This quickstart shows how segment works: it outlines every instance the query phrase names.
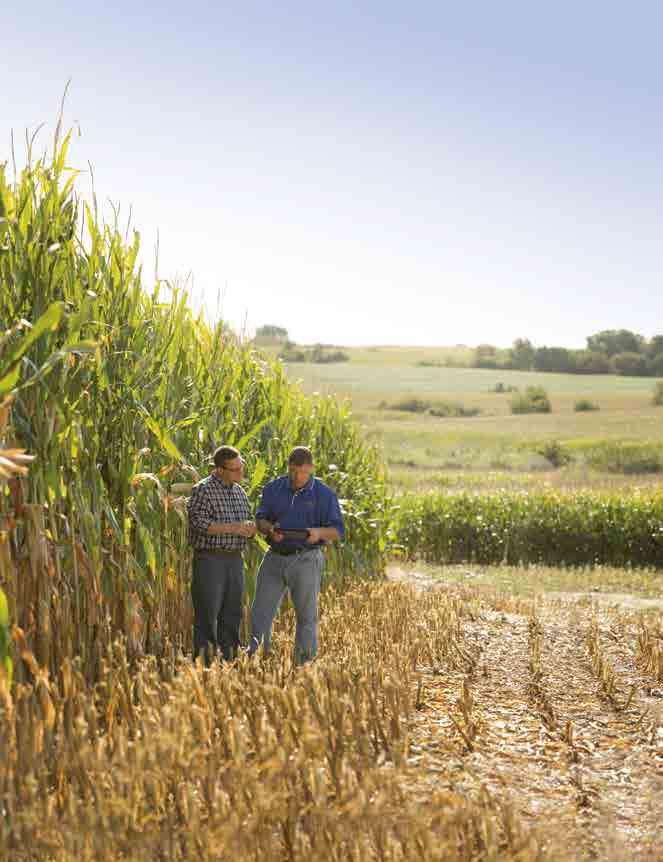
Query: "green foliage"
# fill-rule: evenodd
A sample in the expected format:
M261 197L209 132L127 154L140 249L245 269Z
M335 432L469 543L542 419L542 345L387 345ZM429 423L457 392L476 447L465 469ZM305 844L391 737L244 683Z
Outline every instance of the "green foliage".
M424 413L428 411L432 405L430 401L413 397L409 397L390 404L384 403L384 409L396 410L399 411L417 413Z
M11 637L9 629L9 614L7 600L4 592L0 587L0 673L5 675L10 685L12 680L13 664L11 656Z
M652 358L648 362L648 368L650 373L654 376L663 376L663 352L657 354Z
M327 350L323 345L317 344L311 349L309 356L309 361L315 363L322 364L342 362L345 362L349 360L349 355L341 350Z
M535 354L535 349L532 344L528 339L519 338L515 340L511 349L511 354L512 364L515 369L527 371L531 370L533 366Z
M652 336L647 346L647 354L650 359L652 359L658 356L663 356L663 335L658 335Z
M548 373L581 374L619 374L637 376L663 373L663 336L654 336L649 343L641 335L625 330L607 330L587 338L588 350L574 350L553 346L534 347L528 339L517 339L509 351L498 351L493 345L483 344L476 347L474 365L479 368L498 369L534 370Z
M614 473L625 474L659 473L663 468L663 459L660 447L645 442L631 441L609 441L593 447L585 455L587 463L596 469L603 470Z
M612 356L611 363L615 373L626 376L645 376L649 373L649 369L646 357L640 353L630 352L623 352Z
M634 494L629 496L591 493L563 494L550 492L537 494L503 493L482 495L460 494L431 494L402 497L397 515L397 536L404 553L411 558L419 557L437 563L460 562L565 565L661 566L663 562L663 494Z
M609 358L604 354L595 351L585 350L579 350L573 352L574 371L580 374L609 374L612 370Z
M536 350L534 356L534 367L537 371L563 373L570 373L575 370L573 354L572 351L559 347L549 347L543 346Z
M539 446L536 451L548 460L552 466L556 468L564 466L570 463L572 459L571 453L556 439L551 441L547 441Z
M299 442L313 448L319 476L335 485L348 519L347 543L329 562L332 572L380 571L388 536L383 470L377 450L365 445L346 405L332 398L308 399L288 381L281 363L267 361L249 347L243 346L222 322L211 326L191 311L186 293L175 284L158 281L146 292L138 262L140 239L116 223L102 223L94 205L83 204L75 194L76 172L66 168L68 137L50 161L30 162L11 186L0 163L0 330L9 332L0 373L0 387L14 394L9 432L12 441L38 457L25 483L25 500L44 508L63 600L76 615L69 635L81 653L88 612L77 573L82 565L95 589L94 602L107 609L118 625L129 596L137 595L150 622L151 637L182 637L182 618L168 612L187 596L188 559L183 508L167 490L171 482L196 480L207 473L207 457L219 443L240 444L246 459L250 498L255 504L262 486L251 477L268 479L283 472L288 449ZM0 516L9 506L7 497L0 501Z
M332 363L345 362L349 360L349 355L343 351L339 350L331 350L326 348L322 345L318 344L309 349L300 348L293 342L287 341L278 358L285 362L293 363L296 362L308 362L316 364L327 364Z
M620 353L630 352L635 353L642 353L645 343L643 336L625 329L619 330L605 330L587 337L587 346L589 350L604 354L610 357Z
M288 336L288 330L282 327L274 325L264 325L256 328L256 338L263 338L281 340L287 340Z
M294 342L287 340L278 356L283 362L304 362L308 361L308 355L306 351L297 347L297 346Z
M513 353L511 349L500 349L490 344L480 344L474 349L473 364L474 367L482 369L495 369L510 370L516 367L513 361Z
M469 417L479 415L482 411L477 407L467 407L460 403L456 402L431 402L427 400L411 397L390 404L386 402L381 402L378 409L384 409L421 414L425 413L438 418Z
M454 402L439 402L430 408L429 413L433 416L442 418L465 417L473 417L481 414L481 409L477 407L467 407L460 403Z
M595 411L600 409L598 405L594 402L586 398L583 398L576 401L574 405L574 412L588 412Z
M534 347L528 339L517 339L506 355L491 345L479 345L475 352L475 366L480 368L528 370L533 369L541 372L571 374L618 374L640 376L663 373L663 336L656 336L648 342L640 335L623 330L601 332L587 338L588 350L574 350L553 346ZM660 370L658 357L661 353Z
M537 413L547 413L551 412L551 404L545 389L539 386L530 386L525 389L524 393L517 393L513 395L511 402L511 412L514 414Z
M478 368L488 368L490 369L498 367L497 349L495 346L488 344L481 344L476 347L474 365Z

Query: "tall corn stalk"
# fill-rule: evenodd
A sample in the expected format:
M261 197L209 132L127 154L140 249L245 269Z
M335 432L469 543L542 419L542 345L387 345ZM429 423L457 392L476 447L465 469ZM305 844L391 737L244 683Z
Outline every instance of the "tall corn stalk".
M191 624L187 579L189 567L183 500L168 490L177 481L194 481L206 473L209 453L222 442L238 445L247 459L248 493L254 504L265 481L282 472L288 448L302 442L315 450L319 475L336 487L348 517L348 541L330 560L332 576L381 571L389 534L383 470L376 451L364 443L345 406L329 398L310 400L288 382L282 368L241 343L222 322L211 325L191 311L186 290L159 280L146 290L139 262L140 236L100 219L95 201L88 205L76 195L77 171L67 166L70 137L66 136L50 160L28 157L26 167L10 182L5 165L0 164L0 329L5 330L4 355L12 360L0 368L0 398L12 395L12 411L5 430L7 445L36 455L35 468L0 499L0 514L11 564L0 571L11 614L28 637L38 661L56 670L65 655L80 655L90 679L98 672L102 648L118 630L127 636L130 649L161 652L169 642L188 649ZM259 555L256 548L249 557L249 581Z

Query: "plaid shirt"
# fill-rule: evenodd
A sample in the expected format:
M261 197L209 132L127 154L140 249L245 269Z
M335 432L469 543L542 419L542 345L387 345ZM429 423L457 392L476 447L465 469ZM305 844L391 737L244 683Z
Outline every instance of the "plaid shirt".
M189 520L188 540L190 545L196 550L222 549L244 551L247 541L244 537L236 535L214 535L207 533L207 528L214 522L241 522L251 519L249 502L244 489L237 483L227 486L213 473L194 486L187 505Z

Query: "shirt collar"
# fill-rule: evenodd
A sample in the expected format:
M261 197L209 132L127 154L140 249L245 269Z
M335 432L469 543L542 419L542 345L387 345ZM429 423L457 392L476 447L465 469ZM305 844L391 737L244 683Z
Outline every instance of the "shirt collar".
M290 476L286 474L285 478L288 489L294 494L298 494L312 489L316 477L312 475L305 485L298 489L294 489L290 480Z
M232 482L229 484L224 483L222 479L218 477L216 473L213 472L210 474L212 479L222 487L226 489L231 489L236 483Z

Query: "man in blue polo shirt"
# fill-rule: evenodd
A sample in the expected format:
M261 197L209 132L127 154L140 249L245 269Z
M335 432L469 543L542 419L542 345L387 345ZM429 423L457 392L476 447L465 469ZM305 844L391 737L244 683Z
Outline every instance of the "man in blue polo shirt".
M251 612L252 635L249 651L252 655L262 643L265 652L269 652L272 624L282 598L288 588L295 608L297 621L294 654L295 664L300 665L314 658L317 652L318 600L324 563L323 547L329 542L341 540L345 535L342 514L335 492L313 475L313 459L310 449L297 445L288 457L288 474L265 485L256 517L257 528L267 539L270 545L259 569L255 596Z

